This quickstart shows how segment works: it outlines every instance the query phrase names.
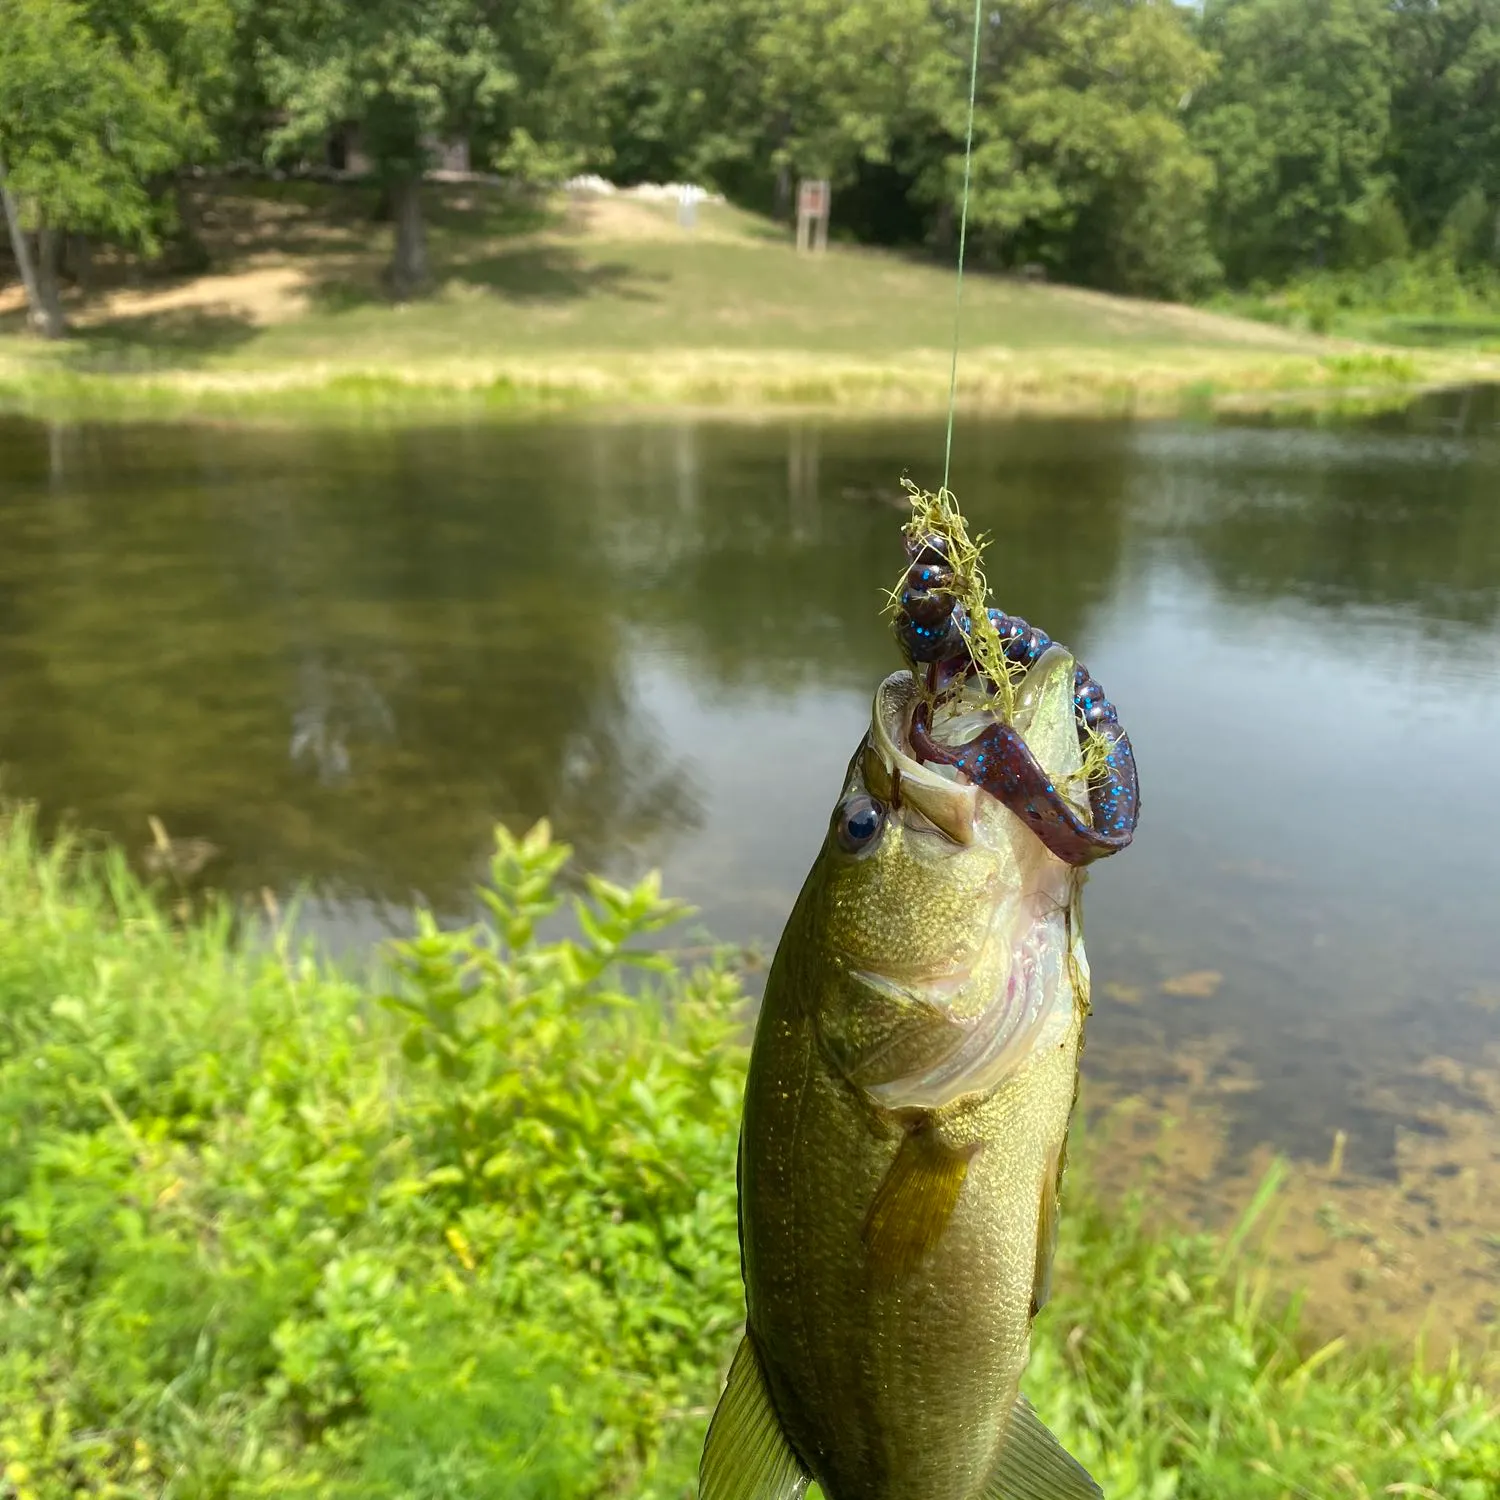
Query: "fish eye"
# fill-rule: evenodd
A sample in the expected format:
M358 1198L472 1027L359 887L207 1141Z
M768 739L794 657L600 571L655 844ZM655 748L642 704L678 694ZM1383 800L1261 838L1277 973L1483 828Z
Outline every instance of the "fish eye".
M834 816L834 832L840 848L848 854L861 854L872 845L882 831L885 820L885 808L879 801L867 795L861 794L850 798L840 805Z

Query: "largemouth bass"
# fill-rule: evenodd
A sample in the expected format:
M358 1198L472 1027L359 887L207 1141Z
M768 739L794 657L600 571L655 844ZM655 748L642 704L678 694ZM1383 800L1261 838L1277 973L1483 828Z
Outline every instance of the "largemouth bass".
M982 702L958 700L936 715L915 671L896 673L877 689L869 732L852 760L822 848L790 917L769 976L749 1069L739 1159L741 1244L748 1327L708 1434L699 1482L702 1500L794 1500L814 1478L830 1500L1084 1500L1100 1492L1019 1395L1034 1316L1046 1302L1089 985L1079 923L1080 871L1039 836L1035 807L1014 809L986 784L982 752L963 751L1001 733L1031 766L1036 785L1086 832L1091 816L1074 686L1084 677L1069 652L1044 641L1017 688L1011 722L998 726Z

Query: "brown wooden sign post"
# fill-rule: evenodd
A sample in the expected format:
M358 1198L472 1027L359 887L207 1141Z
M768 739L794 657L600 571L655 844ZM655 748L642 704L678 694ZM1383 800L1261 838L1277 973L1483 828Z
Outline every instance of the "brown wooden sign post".
M797 248L799 253L826 252L831 204L830 183L826 180L803 180L799 185L797 224Z

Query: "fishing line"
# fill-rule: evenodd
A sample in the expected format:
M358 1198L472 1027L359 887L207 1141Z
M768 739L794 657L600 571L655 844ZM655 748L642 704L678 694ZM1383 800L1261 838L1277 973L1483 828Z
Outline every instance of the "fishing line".
M969 99L955 299L954 330L942 492L948 493L954 428L967 222L969 206L978 74L984 0L975 0Z

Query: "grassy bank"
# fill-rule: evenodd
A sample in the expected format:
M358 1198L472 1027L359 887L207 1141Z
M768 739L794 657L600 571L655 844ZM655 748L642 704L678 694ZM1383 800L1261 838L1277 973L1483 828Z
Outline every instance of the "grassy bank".
M492 924L463 934L422 933L398 953L401 983L385 998L288 946L251 955L213 914L182 929L159 914L116 855L39 849L29 817L12 814L0 831L0 1314L0 1491L19 1500L88 1496L686 1496L714 1391L742 1318L733 1200L743 1006L735 979L721 970L648 972L649 1000L623 996L621 951L676 914L649 884L631 893L592 883L582 942L542 942L534 925L553 906L566 853L537 833L520 843L501 834L486 896ZM1252 1259L1249 1232L1225 1242L1148 1232L1136 1206L1107 1212L1089 1192L1087 1166L1072 1173L1054 1302L1042 1316L1028 1387L1043 1412L1116 1500L1403 1494L1486 1500L1500 1471L1500 1417L1477 1369L1308 1340Z
M483 187L431 188L433 292L426 300L394 308L379 290L390 230L374 223L368 190L301 183L235 184L204 189L200 209L212 271L189 277L143 279L132 266L101 264L92 293L73 297L74 340L51 348L23 336L18 289L0 299L0 408L48 416L229 416L280 420L474 416L575 407L940 411L947 405L954 288L950 271L922 260L838 246L825 258L798 258L776 228L727 206L706 206L691 234L678 227L672 208L622 199L527 207ZM1500 355L1480 348L1389 350L1204 311L977 275L966 286L960 400L970 410L1159 413L1224 405L1271 407L1500 376Z

